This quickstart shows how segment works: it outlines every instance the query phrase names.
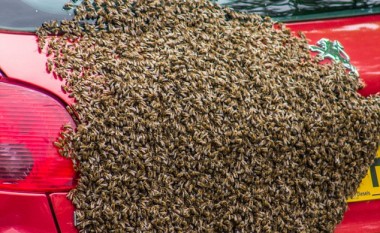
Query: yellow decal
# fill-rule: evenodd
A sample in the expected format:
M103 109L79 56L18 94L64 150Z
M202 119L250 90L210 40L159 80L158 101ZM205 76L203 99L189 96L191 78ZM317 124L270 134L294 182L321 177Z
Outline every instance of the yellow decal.
M365 177L362 181L358 189L356 194L351 198L346 201L350 202L365 201L377 199L380 199L380 147L377 152L376 157L374 162L370 167Z

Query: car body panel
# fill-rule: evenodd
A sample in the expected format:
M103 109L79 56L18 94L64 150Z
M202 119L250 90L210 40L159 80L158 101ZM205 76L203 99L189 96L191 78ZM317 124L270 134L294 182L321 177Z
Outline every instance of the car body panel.
M373 200L375 201L370 201L350 203L344 217L343 221L339 224L335 230L335 233L380 233L380 200Z
M39 194L21 193L0 191L0 232L5 233L53 233L57 232L56 227L47 196L44 194Z
M5 75L10 79L24 82L28 84L34 85L49 92L67 103L72 103L73 99L68 97L68 95L63 92L61 87L63 83L59 78L53 76L53 74L47 72L46 64L47 58L46 54L38 52L37 37L33 34L22 34L18 33L16 34L6 31L0 31L0 68Z
M370 95L380 91L380 48L378 44L380 40L380 15L365 16L316 21L290 23L286 25L294 32L303 31L310 44L315 44L320 38L327 38L331 40L338 40L344 47L346 52L351 58L352 64L358 69L362 79L366 82L366 87L359 91L362 95ZM50 92L69 104L73 103L73 99L69 98L61 89L63 81L46 72L46 55L39 53L37 46L37 36L29 34L12 33L8 31L0 31L0 69L8 78L32 84ZM337 227L336 232L380 232L380 201L371 201L367 202L350 203L346 214L342 223ZM26 221L43 221L46 227L50 227L51 217L46 212L49 207L45 195L35 197L31 194L20 194L26 197L20 202L21 198L18 194L12 198L10 194L6 194L7 198L0 192L0 203L8 202L0 206L0 212L16 206L14 210L20 211L21 216L25 211L19 206L27 200L31 200L31 204L41 202L41 206L34 206L41 214L35 210L29 209L30 213L34 213L34 218ZM76 232L73 223L73 212L74 208L64 193L50 195L52 205L62 232ZM0 231L3 225L12 222L6 218L0 218ZM33 198L41 198L37 202ZM15 222L16 226L23 223Z
M49 197L51 201L52 207L54 212L61 231L61 232L68 233L75 233L78 231L77 230L74 225L74 212L75 208L74 207L68 199L67 197L67 193L54 193L49 195Z
M365 16L317 21L299 22L287 24L290 29L295 32L300 31L304 32L308 40L309 44L316 44L316 42L322 38L326 38L332 40L338 40L344 47L345 52L350 56L351 62L358 70L362 79L366 85L359 93L366 96L380 92L380 48L379 44L380 38L380 15L371 15L369 16Z

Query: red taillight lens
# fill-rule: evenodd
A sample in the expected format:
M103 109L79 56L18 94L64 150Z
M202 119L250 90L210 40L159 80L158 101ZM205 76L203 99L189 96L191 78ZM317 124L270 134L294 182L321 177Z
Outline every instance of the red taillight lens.
M71 189L74 185L74 178L75 174L71 161L59 155L57 149L53 144L57 139L63 125L68 124L74 126L74 122L61 103L48 95L35 90L13 84L0 82L0 190L14 190L35 191L39 192L44 191L62 191Z

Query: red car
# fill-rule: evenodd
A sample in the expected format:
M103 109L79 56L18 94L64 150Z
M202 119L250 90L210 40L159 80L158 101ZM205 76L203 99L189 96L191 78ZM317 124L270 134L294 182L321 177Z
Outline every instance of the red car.
M62 81L47 72L46 63L46 55L38 51L37 38L34 31L42 22L57 19L71 18L72 11L61 9L66 0L5 0L1 2L0 15L0 232L9 233L30 232L34 233L77 232L74 223L74 208L66 197L68 191L75 186L75 174L70 160L60 156L54 144L64 124L75 125L66 108L72 101L61 88ZM229 5L239 10L245 10L279 16L278 20L285 20L288 27L295 32L303 31L312 46L322 39L340 46L337 55L358 71L366 86L359 93L366 96L380 92L380 10L377 6L380 1L369 1L372 5L355 0L355 5L347 5L349 1L344 1L337 9L335 1L317 1L316 7L322 2L326 8L310 10L306 4L302 5L299 0L296 7L290 3L276 8L276 1L222 1L218 3ZM380 161L375 161L356 196L352 198L342 223L336 228L336 232L380 232L380 199L380 189L376 167L380 165ZM315 48L324 50L321 41ZM249 8L258 2L261 6Z

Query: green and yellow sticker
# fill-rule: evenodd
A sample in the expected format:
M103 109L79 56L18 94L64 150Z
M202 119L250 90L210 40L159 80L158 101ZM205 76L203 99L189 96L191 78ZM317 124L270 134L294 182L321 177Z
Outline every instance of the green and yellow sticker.
M376 157L374 162L370 167L365 177L362 181L358 189L356 194L351 198L346 201L350 202L365 201L371 200L380 199L380 147L377 152Z

